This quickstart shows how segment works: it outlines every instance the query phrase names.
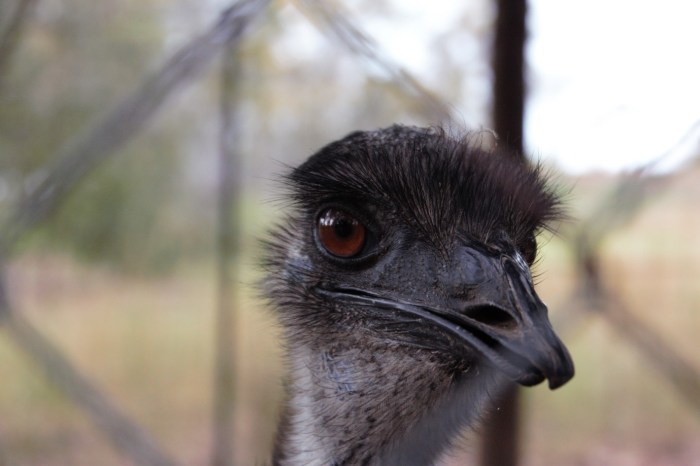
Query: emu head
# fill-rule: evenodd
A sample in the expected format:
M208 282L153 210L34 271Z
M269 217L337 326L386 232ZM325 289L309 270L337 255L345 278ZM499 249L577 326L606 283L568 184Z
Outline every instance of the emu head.
M333 351L351 346L359 352L393 353L415 372L421 371L421 361L429 361L447 381L476 367L488 366L512 381L530 386L548 379L550 388L557 388L573 377L573 365L568 352L550 327L546 308L534 290L530 269L537 255L536 235L560 217L560 202L539 169L515 161L507 154L486 152L463 140L452 139L439 130L395 126L373 132L356 132L321 149L285 178L293 210L285 224L275 231L268 244L266 290L276 306L292 350L300 345L312 351Z

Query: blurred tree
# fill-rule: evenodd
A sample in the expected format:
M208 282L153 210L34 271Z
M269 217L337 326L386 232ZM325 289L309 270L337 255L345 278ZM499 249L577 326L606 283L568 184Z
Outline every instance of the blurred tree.
M56 151L137 84L160 57L168 38L164 24L170 17L164 15L161 1L109 0L94 2L85 0L41 1L27 28L11 67L7 70L0 102L0 208L6 208L24 195L44 174L43 167ZM159 118L152 128L127 147L122 157L108 164L75 190L54 216L30 240L34 246L66 249L85 259L107 261L128 269L159 270L171 263L178 248L178 240L167 220L174 215L167 199L175 195L182 180L182 152L187 136L188 119L194 115L184 112L178 119Z
M45 173L41 168L54 153L139 83L176 42L186 40L218 8L197 1L129 0L45 0L38 2L5 80L5 91L0 97L0 214L41 180ZM216 83L211 74L193 91L180 96L168 112L162 112L140 136L124 149L120 157L107 163L96 175L79 186L51 220L31 237L31 247L62 248L90 260L110 261L123 268L159 270L192 253L211 252L215 212L215 169ZM281 172L280 161L293 165L327 142L354 130L376 128L399 122L411 124L436 124L422 114L419 102L372 66L323 35L301 13L280 1L255 25L241 52L240 110L245 116L240 123L244 192L254 197L271 173ZM465 59L444 61L440 57L459 57L454 51L438 50L440 92L451 102L474 94L459 87L461 70ZM388 2L379 2L367 12L358 9L360 23L369 15L393 15ZM463 25L454 23L455 35Z

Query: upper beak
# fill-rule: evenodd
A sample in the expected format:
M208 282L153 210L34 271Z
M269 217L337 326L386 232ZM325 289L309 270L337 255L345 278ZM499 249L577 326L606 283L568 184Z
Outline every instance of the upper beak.
M528 386L537 384L547 378L551 389L559 388L574 376L574 366L568 351L554 331L547 316L547 308L535 292L528 267L523 262L506 255L492 257L477 253L470 256L478 258L470 266L478 265L481 279L472 289L471 297L446 312L432 310L436 315L463 328L462 338L516 382Z

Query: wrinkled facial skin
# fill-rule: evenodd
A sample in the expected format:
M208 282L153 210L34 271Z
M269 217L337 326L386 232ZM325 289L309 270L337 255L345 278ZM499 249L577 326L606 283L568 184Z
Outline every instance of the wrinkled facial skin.
M548 379L551 389L561 386L573 376L573 364L567 351L550 326L546 308L534 290L529 267L536 256L535 234L559 216L558 202L539 171L511 161L503 155L484 153L434 133L397 128L395 137L360 132L323 149L289 176L295 213L288 223L296 228L281 228L276 234L288 247L273 249L267 267L283 270L269 287L275 300L293 310L281 316L286 327L301 332L315 331L319 337L359 330L388 343L440 352L453 365L465 367L477 354L519 384L534 385Z

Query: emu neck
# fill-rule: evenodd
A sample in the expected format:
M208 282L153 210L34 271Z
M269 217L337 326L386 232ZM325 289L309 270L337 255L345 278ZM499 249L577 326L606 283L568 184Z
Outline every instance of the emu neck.
M502 382L487 368L474 365L459 374L448 374L430 352L394 346L368 348L343 340L342 345L313 348L302 344L291 347L292 378L289 388L289 402L286 415L279 432L274 464L281 466L312 465L431 465L461 429L475 420L487 401L490 392Z

